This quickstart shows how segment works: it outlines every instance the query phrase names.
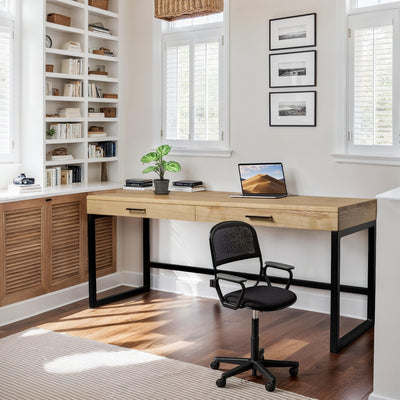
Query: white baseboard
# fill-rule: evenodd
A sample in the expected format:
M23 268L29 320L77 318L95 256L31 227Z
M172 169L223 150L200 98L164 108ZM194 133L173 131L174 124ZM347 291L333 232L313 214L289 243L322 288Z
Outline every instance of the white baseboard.
M368 399L371 400L397 400L400 398L398 397L394 398L390 397L387 397L375 394L376 393L371 393Z
M0 316L1 326L34 316L88 297L88 283L78 285L9 305L0 307ZM210 276L177 271L155 270L151 276L151 287L157 290L199 297L218 299L215 289L209 287ZM298 298L294 308L329 314L330 310L330 294L326 291L301 288L294 288ZM97 279L97 287L99 292L111 289L121 285L126 285L136 287L142 285L142 274L138 272L122 271ZM365 318L366 301L361 297L342 293L341 310L341 315L356 318Z
M0 316L1 326L2 326L40 314L65 305L84 299L88 297L88 282L77 285L20 302L11 304L6 306L0 307ZM122 284L120 273L115 273L104 277L98 278L97 283L97 287L99 292L114 288Z

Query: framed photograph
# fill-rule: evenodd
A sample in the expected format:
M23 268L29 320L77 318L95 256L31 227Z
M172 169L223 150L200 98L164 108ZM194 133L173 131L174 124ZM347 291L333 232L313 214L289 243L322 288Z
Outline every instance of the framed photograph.
M289 17L269 20L269 50L278 50L295 48L316 46L316 13L302 15Z
M316 50L309 50L311 51L273 54L270 54L269 59L269 87L272 88L297 87L308 86L316 86Z
M302 92L270 92L269 97L269 126L316 126L316 91L304 91Z

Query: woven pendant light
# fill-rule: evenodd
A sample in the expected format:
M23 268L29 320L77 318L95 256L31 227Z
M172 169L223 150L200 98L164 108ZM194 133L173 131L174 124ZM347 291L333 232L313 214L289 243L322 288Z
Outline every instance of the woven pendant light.
M224 8L224 0L154 0L154 17L162 20L171 21L188 18L192 18L212 14L223 12Z

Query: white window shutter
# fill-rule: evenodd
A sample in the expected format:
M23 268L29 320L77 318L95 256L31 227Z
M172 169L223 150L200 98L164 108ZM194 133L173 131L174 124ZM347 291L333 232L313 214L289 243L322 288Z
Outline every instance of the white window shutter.
M10 86L11 78L12 41L12 24L8 21L0 19L0 154L4 155L10 153L11 149L10 124L11 96L11 90Z

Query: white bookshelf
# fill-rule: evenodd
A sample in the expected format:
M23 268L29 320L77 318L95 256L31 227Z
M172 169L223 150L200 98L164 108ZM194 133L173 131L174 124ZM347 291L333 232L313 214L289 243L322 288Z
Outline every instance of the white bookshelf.
M81 183L100 183L102 169L106 168L109 182L120 182L119 147L120 128L119 117L120 87L120 70L119 17L120 7L119 0L109 0L109 10L103 10L89 5L87 0L43 0L44 39L43 43L44 65L53 65L53 72L43 72L43 102L44 106L43 129L43 145L42 184L46 186L46 169L58 167L66 169L70 166L81 166ZM53 124L81 124L81 137L68 139L64 137L50 137L46 133ZM107 146L115 148L115 156L96 158L89 158L88 146L94 144L103 147ZM81 74L66 73L62 69L62 61L67 58L78 59L82 64ZM83 86L83 97L64 96L64 84L77 82ZM116 107L116 118L88 118L88 110L93 109L97 114L103 108ZM46 21L48 13L56 13L71 17L71 26L66 26ZM51 152L59 148L66 148L68 154L72 155L73 159L58 161L51 161ZM80 110L81 117L66 118L58 116L59 108L76 108ZM100 22L111 31L111 35L89 31L89 24ZM103 94L117 94L118 98L89 97L89 85L94 86ZM104 137L88 137L88 132L91 126L102 127L108 135ZM80 43L80 50L69 50L64 48L64 44L69 41ZM89 74L90 70L96 69L103 65L108 75ZM93 53L93 49L97 50L101 48L111 51L113 56ZM51 37L52 47L46 47L46 35ZM58 89L58 95L54 95L54 89ZM114 142L113 146L104 142Z

